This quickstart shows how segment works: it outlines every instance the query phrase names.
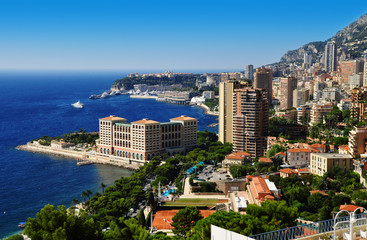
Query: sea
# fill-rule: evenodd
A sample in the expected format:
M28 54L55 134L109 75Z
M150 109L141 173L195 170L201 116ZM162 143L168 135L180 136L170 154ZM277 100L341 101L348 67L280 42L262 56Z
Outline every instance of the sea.
M105 99L89 100L90 94L100 94L104 91L109 89L112 83L117 79L125 77L128 72L116 71L22 71L2 70L0 76L0 239L4 238L20 231L17 223L26 221L28 217L35 217L37 212L47 204L71 206L73 198L82 201L81 193L86 190L90 190L94 193L101 192L101 183L112 185L115 180L133 174L130 170L107 165L89 165L77 166L76 160L16 150L15 147L42 136L57 136L82 129L89 131L98 131L98 119L111 115L123 117L132 122L143 118L147 118L158 121L167 122L170 118L187 115L198 119L198 130L205 130L217 132L217 127L211 128L206 126L217 121L217 117L205 115L203 109L195 106L170 104L158 102L153 99L140 99L130 98L126 94ZM71 104L79 100L86 106L82 109L73 108Z

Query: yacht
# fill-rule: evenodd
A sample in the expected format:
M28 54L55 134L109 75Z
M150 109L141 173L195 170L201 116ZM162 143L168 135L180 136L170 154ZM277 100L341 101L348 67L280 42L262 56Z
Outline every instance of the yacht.
M79 101L76 102L72 104L71 105L75 108L83 108L84 106L84 104Z

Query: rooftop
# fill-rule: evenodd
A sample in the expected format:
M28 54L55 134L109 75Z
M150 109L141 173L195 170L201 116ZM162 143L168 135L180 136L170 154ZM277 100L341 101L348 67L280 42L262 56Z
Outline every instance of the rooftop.
M353 205L340 205L340 210L345 210L350 212L354 212L358 207L359 209L359 206Z
M325 148L325 145L323 144L313 144L309 147L314 148Z
M293 170L289 168L284 168L286 169L280 169L279 172L282 172L288 174L297 174L297 171Z
M319 156L325 158L333 159L334 158L346 158L350 159L354 158L352 156L348 154L344 154L330 153L313 153L314 155Z
M270 158L264 157L260 157L259 159L259 163L260 162L272 163L273 162Z
M281 155L285 156L287 155L283 152L279 152L274 155L276 156Z
M319 193L325 196L328 196L328 194L323 191L317 190L314 190L310 191L310 193L311 195L317 193Z
M269 190L268 186L265 181L266 180L260 177L253 177L252 179L252 183L256 189L257 193L260 194L260 193L271 194L270 190Z
M147 119L144 119L140 120L133 122L135 124L159 124L159 122L152 120Z
M299 148L298 149L296 148L292 149L290 149L287 151L293 153L308 152L308 153L311 152L313 151L311 149Z
M126 121L126 119L125 118L117 117L115 115L111 115L108 117L102 118L99 120L105 120L116 121L117 120L122 121Z
M197 120L197 119L189 117L185 115L181 115L180 117L173 118L170 120L182 120L180 121L185 120L183 121L188 120Z
M246 157L250 157L251 155L250 153L244 152L233 152L233 153L226 155L226 157L224 158L229 159L237 159L242 160Z
M340 145L339 148L339 150L349 151L350 149L348 145Z

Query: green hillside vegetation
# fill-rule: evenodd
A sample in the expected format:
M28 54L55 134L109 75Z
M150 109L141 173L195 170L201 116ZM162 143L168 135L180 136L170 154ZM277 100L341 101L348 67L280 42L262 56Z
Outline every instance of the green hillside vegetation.
M206 79L205 78L199 74L195 74L191 75L176 75L173 77L163 77L149 76L142 78L144 77L124 77L126 78L116 80L112 87L115 87L120 88L124 87L126 91L134 88L133 85L136 84L158 85L163 85L182 84L183 87L194 87L197 79L202 80Z
M31 140L31 142L35 141L39 141L40 144L46 146L50 146L52 140L56 140L59 141L62 139L66 142L77 144L82 144L86 143L87 144L95 145L95 140L99 139L99 134L95 132L96 133L87 133L86 130L80 129L79 131L71 132L67 134L63 134L60 138L60 136L57 137L43 136L40 138Z
M283 178L273 175L268 178L272 181L282 190L283 198L287 203L290 206L296 207L300 216L306 220L317 221L331 219L333 211L338 211L341 204L349 204L353 201L357 206L367 207L367 200L366 202L367 193L360 181L359 174L351 171L345 173L340 168L336 167L330 172L326 173L322 176L313 175L293 176L287 178ZM327 197L319 193L310 194L310 190L321 190L327 192Z

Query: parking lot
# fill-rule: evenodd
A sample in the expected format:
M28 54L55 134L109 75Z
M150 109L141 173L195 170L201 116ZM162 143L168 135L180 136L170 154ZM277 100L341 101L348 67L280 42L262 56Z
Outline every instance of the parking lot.
M214 170L214 165L207 165L197 176L197 178L200 179L207 181L214 182L224 180L229 180L232 178L226 173L220 173Z

